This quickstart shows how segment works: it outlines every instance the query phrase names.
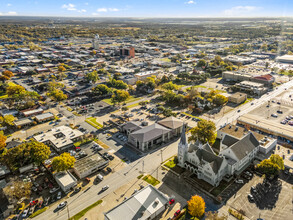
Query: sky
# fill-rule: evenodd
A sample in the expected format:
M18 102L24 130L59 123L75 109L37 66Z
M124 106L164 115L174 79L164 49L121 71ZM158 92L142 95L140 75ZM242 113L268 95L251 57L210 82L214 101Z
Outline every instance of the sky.
M293 0L0 0L0 16L53 16L76 17L272 17L293 16Z

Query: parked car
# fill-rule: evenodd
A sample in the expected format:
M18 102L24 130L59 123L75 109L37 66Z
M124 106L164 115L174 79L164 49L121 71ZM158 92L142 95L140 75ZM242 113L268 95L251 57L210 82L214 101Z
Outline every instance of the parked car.
M175 200L174 199L170 199L169 201L169 205L170 205L174 204Z
M78 187L74 189L74 193L76 193L80 192L81 188L82 187Z
M96 178L101 181L103 180L103 176L100 174L98 174Z
M252 177L253 175L253 174L247 171L244 172L244 173L249 176Z
M59 190L61 188L57 187L55 188L53 188L49 191L51 194Z
M61 209L65 207L67 205L67 201L65 201L61 203L57 206L57 209Z
M241 184L244 184L244 181L241 179L237 179L236 178L235 183Z
M277 110L277 113L282 114L283 114L283 111L281 110Z
M276 114L271 114L271 116L277 118L279 116Z
M28 210L29 211L27 208L26 210L24 210L22 214L22 218L26 218L28 214Z
M255 187L253 185L251 188L251 192L256 193L257 191Z
M62 196L62 194L60 190L57 195L57 200L60 200Z
M112 169L109 167L108 167L105 169L109 172L112 172Z
M254 202L255 201L253 196L250 194L248 195L248 199L250 202Z
M177 217L181 212L181 210L177 210L174 214L174 217Z

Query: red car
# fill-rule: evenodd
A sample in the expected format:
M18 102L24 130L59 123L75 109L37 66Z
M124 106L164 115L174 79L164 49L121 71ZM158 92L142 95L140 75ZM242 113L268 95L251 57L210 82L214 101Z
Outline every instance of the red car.
M181 212L181 210L177 210L174 214L174 217L177 217Z
M169 202L170 206L171 205L176 201L174 199L170 199Z
M82 149L79 147L77 147L75 148L76 152L78 152Z

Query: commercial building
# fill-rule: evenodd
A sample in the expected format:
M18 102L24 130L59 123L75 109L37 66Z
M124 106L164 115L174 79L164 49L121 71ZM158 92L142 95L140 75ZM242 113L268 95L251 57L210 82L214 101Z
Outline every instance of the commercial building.
M20 128L24 128L22 127L33 125L34 123L34 121L32 119L28 118L22 118L24 119L20 119L18 120L13 122L15 127Z
M77 185L77 181L75 177L69 172L67 171L62 171L64 172L59 172L54 175L54 177L57 183L64 192L66 193L70 191L72 189Z
M128 48L120 48L120 56L134 58L135 56L135 49L134 47L130 47Z
M276 58L277 63L278 62L285 63L293 64L293 55L282 55L284 56L280 56Z
M73 169L76 175L81 179L82 179L104 168L109 164L109 161L105 159L101 156L98 154L93 154L93 155L86 157L76 161L76 162Z
M256 61L256 58L252 57L240 56L230 55L232 56L228 56L223 59L226 61L228 61L234 64L236 64L240 63L244 65L246 64L250 64Z
M53 113L49 112L45 113L35 116L36 121L40 123L41 122L45 122L51 120L53 120L55 117Z
M37 109L26 110L22 111L22 114L26 117L32 116L35 115L41 114L45 111L41 108L37 108Z
M124 219L141 220L150 220L154 219L158 216L165 210L167 209L168 205L169 198L157 189L151 185L148 185L134 194L129 198L125 200L121 203L115 207L104 214L104 220L120 220Z
M267 92L268 90L268 88L264 87L265 86L261 83L259 83L248 81L243 81L234 85L235 88L241 91L244 91L248 93L254 95L252 94L261 95Z
M33 138L37 141L53 147L57 152L62 152L71 147L73 147L73 144L79 140L83 137L83 133L77 129L73 129L67 126L59 126L61 127L54 128L44 134L36 135Z
M239 92L237 92L228 97L228 101L232 103L239 104L240 104L246 101L247 97L247 94Z

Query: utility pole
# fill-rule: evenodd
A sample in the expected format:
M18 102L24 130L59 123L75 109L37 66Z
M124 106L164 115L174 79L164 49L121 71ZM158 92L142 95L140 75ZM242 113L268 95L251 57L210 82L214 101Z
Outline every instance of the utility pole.
M142 162L142 173L144 173L144 159Z
M161 163L163 163L163 149L161 149Z
M70 219L70 217L68 205L67 206L68 219Z

